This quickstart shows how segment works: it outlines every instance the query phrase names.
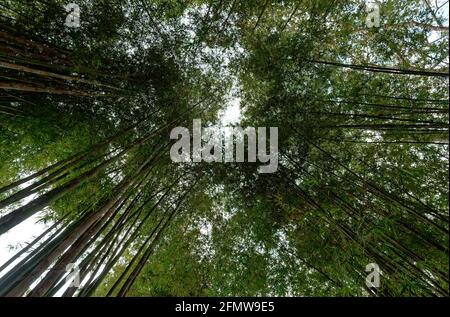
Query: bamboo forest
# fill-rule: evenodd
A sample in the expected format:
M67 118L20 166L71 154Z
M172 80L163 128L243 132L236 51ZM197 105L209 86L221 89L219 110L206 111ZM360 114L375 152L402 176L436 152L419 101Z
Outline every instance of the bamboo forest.
M0 5L0 297L226 297L449 297L449 52L448 1L440 0L189 0L1 0ZM191 134L200 120L204 131L225 128L244 131L243 138L232 138L231 160L211 161L211 149L194 149L208 140ZM183 126L188 158L181 162L172 158L173 147L182 139L172 130ZM277 141L270 172L262 172L273 142ZM228 150L214 146L214 155L220 156ZM255 146L257 130L258 160L252 154Z

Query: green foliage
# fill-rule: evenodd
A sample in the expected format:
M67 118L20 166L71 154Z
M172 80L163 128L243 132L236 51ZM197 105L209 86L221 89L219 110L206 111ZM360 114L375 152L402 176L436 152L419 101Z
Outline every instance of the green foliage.
M80 29L65 28L64 1L51 0L27 2L6 0L0 24L1 40L0 61L44 71L45 75L3 67L0 79L16 89L0 89L0 188L80 152L87 154L32 193L42 195L80 177L79 183L42 209L41 218L57 220L69 212L71 221L96 212L104 201L123 199L111 219L75 258L79 260L106 254L100 265L108 267L93 289L86 283L78 295L118 295L131 279L132 272L137 272L125 296L448 296L448 31L439 31L445 18L431 13L421 0L385 1L380 4L381 28L368 28L365 23L366 11L359 1L144 1L78 1L82 12ZM256 163L198 164L175 165L168 156L170 128L191 125L192 118L201 118L206 126L218 123L218 114L233 90L240 101L243 127L279 127L279 166L276 174L257 174ZM382 286L376 290L365 288L366 264L375 262L380 266ZM170 222L159 241L151 233L165 218ZM134 180L123 196L118 195L124 180ZM0 201L17 192L18 188L0 192ZM47 91L33 92L23 88L26 83ZM105 163L104 167L90 178L82 176ZM0 213L5 214L22 205L16 202ZM126 235L127 228L138 229L135 235ZM110 242L108 232L118 233ZM53 76L72 76L71 81ZM167 188L167 195L158 200ZM174 209L174 218L167 216Z

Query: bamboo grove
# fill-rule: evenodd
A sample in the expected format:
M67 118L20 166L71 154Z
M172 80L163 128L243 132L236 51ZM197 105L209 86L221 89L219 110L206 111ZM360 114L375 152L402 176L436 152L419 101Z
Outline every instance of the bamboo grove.
M380 2L380 27L367 27L365 2L332 0L310 1L175 0L75 1L81 10L79 28L66 27L66 0L4 1L0 4L0 240L34 217L46 225L44 231L0 260L0 296L438 296L449 296L448 123L448 14L445 2L422 0ZM279 127L279 164L276 174L258 174L254 163L173 163L169 156L171 128L190 125L195 117L210 125L219 124L225 107L233 100L240 100L241 126ZM365 283L367 263L377 263L381 270L381 287L369 288ZM78 265L80 286L67 285L67 265Z

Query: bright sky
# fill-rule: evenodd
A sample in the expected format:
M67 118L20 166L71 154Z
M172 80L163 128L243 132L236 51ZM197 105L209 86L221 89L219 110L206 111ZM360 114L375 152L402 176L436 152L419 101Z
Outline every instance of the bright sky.
M241 114L240 109L240 99L238 98L232 98L229 103L219 116L220 115L221 123L224 127L225 126L235 123L239 123Z
M4 263L22 248L14 249L10 249L10 245L14 247L18 245L25 246L25 243L32 242L34 238L41 234L47 228L52 225L48 223L44 225L42 222L38 222L39 218L39 212L23 222L6 233L0 236L0 266ZM24 199L23 205L32 200L34 197L33 195Z

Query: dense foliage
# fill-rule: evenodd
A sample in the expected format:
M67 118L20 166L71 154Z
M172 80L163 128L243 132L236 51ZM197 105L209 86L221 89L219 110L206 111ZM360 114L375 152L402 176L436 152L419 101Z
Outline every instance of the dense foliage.
M31 216L38 215L49 229L0 264L0 296L287 296L449 296L448 109L448 5L422 0L387 0L380 3L380 26L367 26L367 3L359 1L154 0L72 1L80 7L80 27L66 27L66 0L17 1L3 0L0 5L0 235L14 229ZM176 126L191 127L193 118L201 118L204 125L220 124L225 107L240 101L242 127L279 127L279 164L276 174L258 174L256 163L173 163L169 157L171 129ZM381 287L367 288L365 267L371 262L380 265ZM74 262L80 267L81 287L68 287L66 265Z

